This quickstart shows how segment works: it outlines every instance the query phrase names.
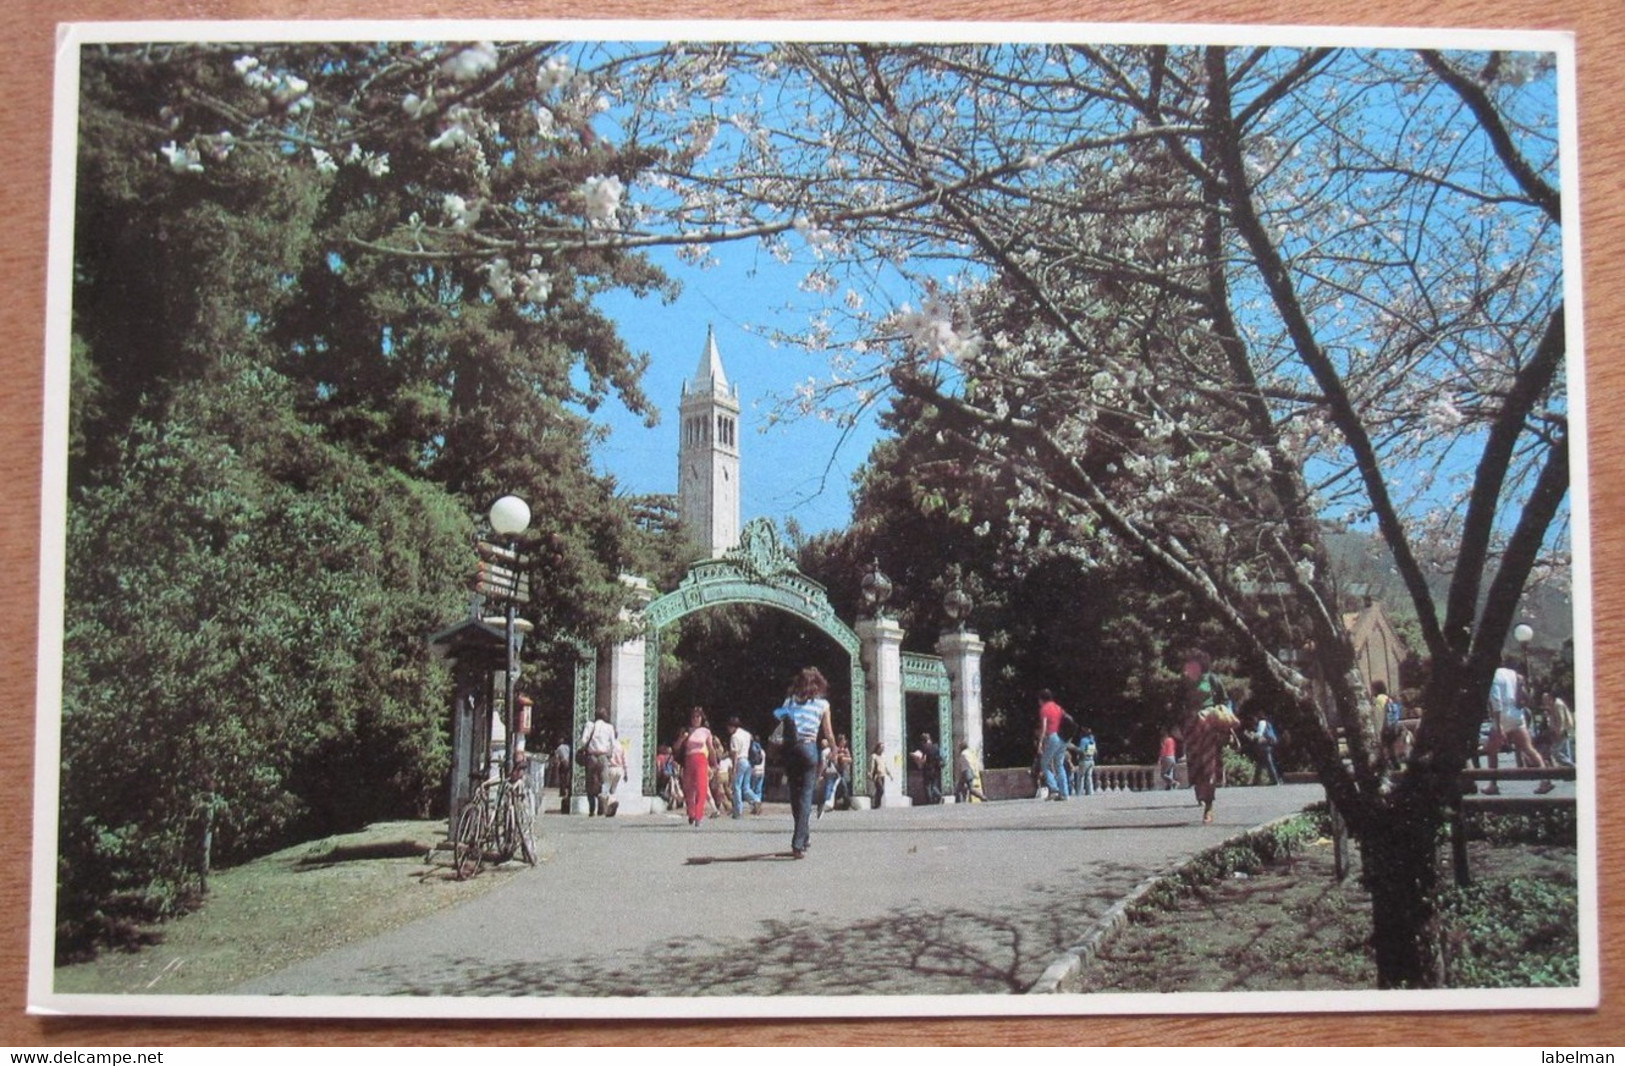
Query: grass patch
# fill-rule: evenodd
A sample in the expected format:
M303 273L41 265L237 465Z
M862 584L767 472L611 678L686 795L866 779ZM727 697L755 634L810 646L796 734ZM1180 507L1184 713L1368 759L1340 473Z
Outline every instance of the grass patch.
M1310 812L1238 843L1210 850L1156 887L1130 913L1131 922L1102 946L1079 980L1079 991L1300 991L1363 990L1376 988L1376 967L1370 951L1371 899L1359 883L1358 851L1350 846L1351 874L1342 884L1333 879L1332 849L1323 813ZM1440 908L1441 967L1448 988L1574 986L1579 977L1577 858L1572 842L1564 845L1562 827L1543 816L1487 816L1470 849L1475 884L1459 890L1443 872Z
M212 875L209 894L197 911L142 932L145 945L133 950L109 951L92 960L56 968L54 990L61 994L220 994L243 982L351 942L364 939L484 893L526 867L511 862L463 883L451 878L448 866L425 864L425 855L446 834L444 821L381 823L359 832L302 844ZM543 862L552 850L539 838Z

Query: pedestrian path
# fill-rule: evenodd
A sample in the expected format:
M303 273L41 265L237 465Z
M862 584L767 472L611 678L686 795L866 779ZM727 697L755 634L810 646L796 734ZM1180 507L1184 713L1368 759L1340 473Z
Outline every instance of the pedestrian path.
M1060 803L1027 800L945 807L828 812L814 824L811 850L804 862L789 859L789 809L769 806L761 816L688 826L681 812L611 819L539 817L545 859L537 868L494 873L508 881L477 900L243 985L233 993L311 996L501 996L863 995L1024 992L1089 925L1142 879L1242 831L1324 798L1318 785L1221 789L1214 824L1203 826L1190 790L1100 794Z

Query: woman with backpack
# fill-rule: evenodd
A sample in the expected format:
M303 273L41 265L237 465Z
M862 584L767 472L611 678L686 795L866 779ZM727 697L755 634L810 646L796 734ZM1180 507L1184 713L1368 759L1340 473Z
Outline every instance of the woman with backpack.
M1183 705L1185 716L1183 741L1185 746L1188 776L1203 810L1203 824L1213 822L1212 808L1223 772L1222 764L1223 752L1239 722L1229 705L1228 697L1218 676L1211 671L1211 657L1200 649L1188 652L1184 661Z
M794 826L792 836L792 857L802 859L810 845L810 826L820 763L818 742L821 737L832 746L835 740L827 697L828 683L816 667L808 667L800 671L792 681L785 703L774 711L774 716L781 721L784 734L783 746Z

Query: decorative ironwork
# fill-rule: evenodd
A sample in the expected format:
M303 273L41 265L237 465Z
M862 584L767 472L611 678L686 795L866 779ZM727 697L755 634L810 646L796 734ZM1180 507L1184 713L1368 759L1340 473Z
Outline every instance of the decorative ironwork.
M951 695L951 682L943 660L937 656L919 653L901 652L902 685L905 693Z
M570 739L572 756L570 772L572 796L583 795L586 789L585 770L574 756L575 748L596 713L598 660L597 648L582 642L575 642L577 657L574 667L574 692L573 729Z
M745 524L739 546L718 558L694 563L675 590L650 602L642 611L646 644L644 699L644 780L646 793L653 794L655 753L658 747L659 666L662 630L685 615L710 607L747 603L772 607L802 618L838 643L848 655L850 666L851 718L850 737L854 752L854 789L860 793L867 791L866 733L865 678L859 637L834 613L824 586L800 573L771 519L757 518Z
M946 794L951 791L955 754L953 750L952 682L942 657L921 653L901 652L902 689L905 694L937 695L937 725L936 740L943 755L941 777L941 785Z

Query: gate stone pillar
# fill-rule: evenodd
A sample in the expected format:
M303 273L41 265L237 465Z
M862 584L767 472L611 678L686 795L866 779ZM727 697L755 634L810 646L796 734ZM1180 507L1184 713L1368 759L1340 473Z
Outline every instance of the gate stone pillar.
M595 710L607 709L618 738L626 753L625 775L615 795L621 807L631 813L639 813L633 809L644 802L645 697L647 638L641 630L627 641L604 646L598 653L598 672ZM621 581L631 592L635 604L622 612L623 621L640 621L643 609L653 597L652 587L644 578L622 574ZM587 797L582 793L572 796L572 814L587 814Z
M867 692L866 738L871 744L876 740L884 745L884 760L892 775L884 795L882 807L911 806L907 790L905 715L901 655L901 645L904 635L902 627L887 617L860 620L855 628L861 642ZM866 758L868 753L854 753L856 758Z
M984 768L982 696L980 664L985 645L974 631L962 630L944 633L937 642L936 649L943 660L951 683L953 734L951 743L944 743L945 756L957 755L958 743L966 743Z

